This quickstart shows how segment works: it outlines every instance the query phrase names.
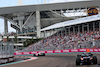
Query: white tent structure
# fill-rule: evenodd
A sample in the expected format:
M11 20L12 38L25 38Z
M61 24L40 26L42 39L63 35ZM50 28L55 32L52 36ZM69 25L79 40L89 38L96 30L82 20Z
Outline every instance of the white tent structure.
M100 14L96 15L95 15L87 17L81 18L74 20L67 21L55 24L42 29L40 30L43 31L44 31L52 29L59 28L67 26L75 25L78 24L85 23L93 21L100 20Z

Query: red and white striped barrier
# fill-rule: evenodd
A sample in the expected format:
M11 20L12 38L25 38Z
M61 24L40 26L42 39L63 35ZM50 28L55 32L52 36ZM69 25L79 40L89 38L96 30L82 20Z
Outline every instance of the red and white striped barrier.
M90 49L83 48L85 49L70 49L58 50L54 50L42 51L38 51L26 52L17 52L13 54L15 55L26 55L31 54L44 53L63 53L76 52L100 52L100 49L94 49L88 48Z

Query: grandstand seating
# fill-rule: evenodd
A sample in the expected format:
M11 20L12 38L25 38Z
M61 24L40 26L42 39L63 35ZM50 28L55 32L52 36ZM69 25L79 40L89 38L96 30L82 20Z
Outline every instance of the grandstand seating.
M77 33L73 34L72 30L70 35L68 34L65 35L63 31L62 35L60 32L64 30L62 30L60 31L55 34L40 41L31 45L30 46L23 49L22 51L31 51L35 50L33 51L44 50L56 50L67 49L71 49L86 48L93 48L94 47L93 44L93 40L94 38L95 45L98 49L100 46L99 42L100 44L100 31L98 31L98 28L94 33L91 29L89 32L85 31L84 32L84 33L79 32L81 33L75 32ZM57 33L60 34L58 37Z

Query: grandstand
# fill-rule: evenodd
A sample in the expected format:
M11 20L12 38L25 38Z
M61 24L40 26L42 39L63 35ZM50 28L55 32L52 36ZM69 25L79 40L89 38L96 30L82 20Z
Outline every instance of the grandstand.
M60 29L60 31L51 36L44 39L36 43L35 43L24 49L22 50L25 51L31 51L35 50L33 51L37 50L35 51L41 50L39 51L44 50L57 50L68 49L72 49L87 48L95 48L93 47L98 48L100 48L100 37L99 26L99 22L97 21L95 21L95 29L93 29L93 22L89 22L84 24L85 25L84 28L84 32L80 30L82 30L82 29L81 27L79 32L78 30L78 26L83 27L80 25L84 25L82 24L81 24L77 26L78 25L72 26L70 26L70 31L69 33L67 28L64 28ZM87 27L87 23L89 26L89 32L87 28Z
M100 0L95 0L91 1L86 1L70 2L60 3L48 4L30 5L24 6L6 7L0 8L0 17L4 18L5 34L6 36L8 33L8 26L7 21L10 21L11 23L11 27L15 29L16 29L16 33L20 36L30 36L40 38L46 38L32 45L34 47L28 46L31 47L26 49L33 50L40 50L44 49L44 48L48 50L49 49L66 49L70 47L70 49L72 48L76 48L81 47L76 45L74 45L72 46L73 43L76 44L77 44L77 42L81 43L80 42L82 41L84 44L87 44L87 42L91 45L91 44L95 42L91 40L97 39L98 43L99 38L97 38L95 37L99 36L100 26L99 19L100 21L100 4ZM66 44L65 42L63 43L59 41L69 41L66 43L70 43L70 41L73 41L75 38L76 35L76 37L78 36L81 40L81 41L75 41L75 42L71 42L72 44L68 46L64 46L60 44ZM99 35L88 36L91 35L90 32L97 33ZM69 14L70 13L74 13L74 15L69 17L65 14ZM86 47L89 48L89 44L87 47L87 45L85 46L80 44L83 49L84 48ZM87 35L87 39L83 41L82 38L86 38L85 35ZM79 15L75 15L78 11ZM56 44L53 44L55 43L50 41L55 41ZM67 37L72 39L66 39ZM100 45L96 45L97 48ZM54 38L53 40L51 39ZM87 41L88 40L89 40L91 41ZM78 39L76 38L76 40ZM48 42L49 40L50 42ZM57 44L56 42L57 40ZM93 47L92 45L91 47ZM62 39L63 38L65 39ZM50 44L52 45L49 45ZM39 46L40 45L42 46ZM73 47L74 46L76 47Z

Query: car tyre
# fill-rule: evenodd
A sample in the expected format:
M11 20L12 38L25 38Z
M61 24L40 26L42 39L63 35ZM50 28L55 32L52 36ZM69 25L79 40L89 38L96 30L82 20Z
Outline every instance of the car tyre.
M45 56L45 53L43 53L43 56Z
M93 64L97 64L97 57L95 55L93 58Z
M76 65L80 65L80 61L81 61L79 56L78 58L77 56L76 61Z
M36 56L36 54L33 55Z

